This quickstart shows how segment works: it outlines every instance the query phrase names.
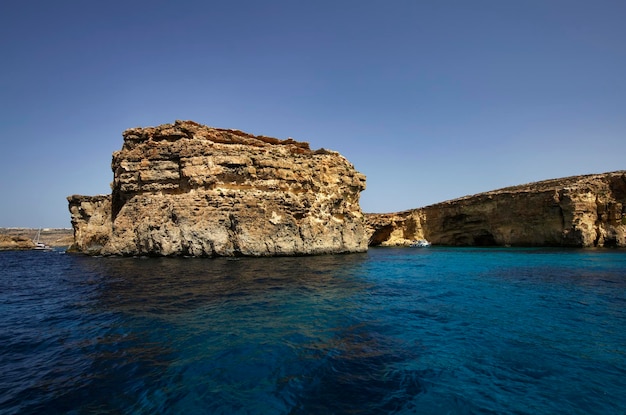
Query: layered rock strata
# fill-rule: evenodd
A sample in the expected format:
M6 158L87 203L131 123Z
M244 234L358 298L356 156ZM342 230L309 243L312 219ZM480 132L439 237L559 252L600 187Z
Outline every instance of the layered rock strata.
M114 174L111 195L90 197L75 195L68 198L75 238L73 251L99 255L220 256L250 255L257 256L359 252L368 249L364 220L359 204L360 192L365 189L365 178L340 153L322 149L313 152L307 143L252 135L236 130L212 128L189 121L177 121L156 127L130 129L123 132L124 143L121 150L113 154L112 167Z
M507 246L626 247L626 171L619 171L610 173L563 178L550 180L502 189L440 203L422 208L391 214L366 214L370 245L407 245L417 239L426 239L438 245Z

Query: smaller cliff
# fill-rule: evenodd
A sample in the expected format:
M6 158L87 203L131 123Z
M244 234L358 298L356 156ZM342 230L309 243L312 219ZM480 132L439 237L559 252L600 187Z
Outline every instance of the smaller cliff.
M501 189L440 203L417 209L390 214L366 214L370 245L397 246L409 245L415 239L426 239L437 245L466 246L556 246L579 247L626 247L626 171L570 177L549 180Z
M134 128L123 132L123 148L113 154L112 167L114 175L111 195L89 196L75 195L68 197L75 242L70 251L96 255L216 256L258 256L361 252L367 249L364 219L359 204L360 192L365 189L365 178L339 153L328 150L310 150L308 143L254 135L235 130L212 128L190 121L177 121L156 127Z
M0 234L0 251L4 251L9 250L9 251L16 250L30 250L35 248L35 243L30 239L23 236Z

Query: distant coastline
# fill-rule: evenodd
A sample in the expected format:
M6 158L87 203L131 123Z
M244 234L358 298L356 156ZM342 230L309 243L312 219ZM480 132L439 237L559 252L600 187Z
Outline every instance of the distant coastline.
M26 228L11 227L7 228L0 228L0 250L26 250L33 249L35 245L33 241L39 230L38 228ZM66 248L70 246L73 242L73 230L70 228L41 228L40 241L51 247Z

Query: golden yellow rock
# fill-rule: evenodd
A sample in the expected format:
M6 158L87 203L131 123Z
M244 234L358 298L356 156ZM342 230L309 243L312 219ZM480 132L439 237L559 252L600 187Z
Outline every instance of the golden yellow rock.
M486 246L490 245L507 246L626 247L626 171L554 179L502 189L440 203L422 208L391 214L366 214L370 245L396 246L410 244L413 240L426 239L434 244L448 245Z
M144 128L135 128L124 131L124 147L113 155L112 167L114 174L112 195L91 197L74 195L68 198L75 235L75 242L71 250L84 253L108 255L223 256L243 255L256 256L361 252L367 249L364 219L359 204L359 193L365 189L365 176L357 172L347 160L337 153L325 150L312 151L307 143L256 136L239 131L211 128L189 121L177 121L173 124Z

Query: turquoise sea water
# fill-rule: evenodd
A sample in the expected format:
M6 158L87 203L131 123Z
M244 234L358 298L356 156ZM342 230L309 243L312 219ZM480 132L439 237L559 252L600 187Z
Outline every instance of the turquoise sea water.
M626 251L610 250L504 249L440 248L425 249L372 249L366 254L286 258L200 259L91 258L54 252L0 252L0 414L536 414L626 414Z

